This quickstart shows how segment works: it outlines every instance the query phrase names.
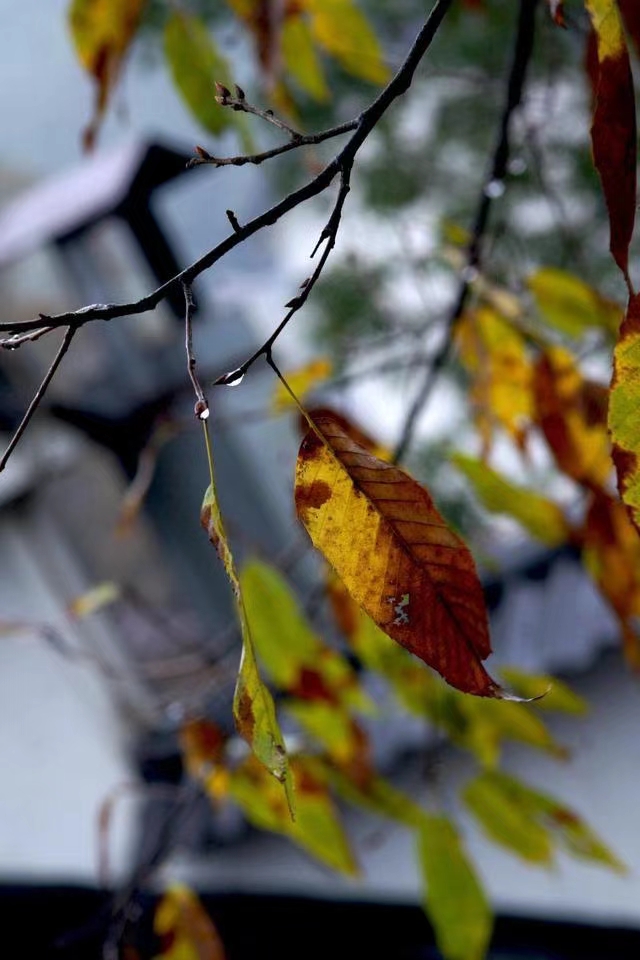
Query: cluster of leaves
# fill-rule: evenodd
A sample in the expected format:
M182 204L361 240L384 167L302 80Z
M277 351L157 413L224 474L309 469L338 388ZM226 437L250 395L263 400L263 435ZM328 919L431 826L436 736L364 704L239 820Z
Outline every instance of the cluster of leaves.
M546 546L572 542L617 615L630 663L640 668L640 646L635 620L640 613L639 371L640 305L628 268L636 205L636 129L634 89L625 31L640 46L640 22L634 0L589 0L576 4L548 3L555 24L565 26L575 5L588 16L587 63L593 98L592 151L610 218L610 250L629 292L629 304L618 334L623 308L572 274L545 266L520 277L520 292L479 265L465 282L472 294L447 332L463 369L481 452L476 459L460 452L452 459L486 509L509 515ZM325 588L345 645L363 666L383 676L399 702L475 757L480 769L463 790L462 801L492 839L533 864L549 864L557 847L618 870L621 863L571 809L499 770L501 745L510 738L559 757L563 754L537 710L581 711L582 705L559 683L537 707L517 701L483 667L491 649L484 597L471 552L442 517L428 491L393 463L381 446L339 414L310 410L296 468L295 499L298 517L332 569ZM203 422L211 475L201 520L229 576L242 630L243 650L234 704L236 726L253 751L239 762L233 759L226 736L206 719L190 719L181 732L186 766L216 804L233 800L257 826L284 834L333 868L353 876L358 866L340 819L337 796L414 830L425 880L425 904L446 960L473 960L484 955L491 931L490 908L452 816L427 811L390 785L374 767L362 717L376 712L350 659L322 639L306 619L286 582L271 568L255 560L237 572L219 509L207 424ZM275 104L293 114L295 89L321 105L330 97L321 52L359 80L382 84L389 76L372 25L353 0L301 0L276 6L264 0L229 0L227 7L253 40L259 68ZM247 113L228 93L229 71L202 16L172 6L163 12L164 50L176 87L205 128L216 135ZM80 59L96 82L96 109L85 140L92 143L125 57L145 14L145 2L72 0L71 27ZM492 459L496 436L507 437L524 463L541 440L550 460L579 496L573 511L500 473ZM596 331L603 351L616 336L612 390L584 375L576 355L586 333ZM265 677L281 697L282 709L300 732L302 746L287 753L272 694ZM505 681L525 698L544 694L548 682L511 671ZM165 906L158 929L174 924L174 941L183 936L185 897ZM467 3L455 16L471 16L470 7L496 12L499 4ZM302 377L291 392L284 379L277 403L308 386ZM609 430L622 501L613 493ZM214 79L224 92L216 107L212 95ZM444 676L447 687L424 664Z

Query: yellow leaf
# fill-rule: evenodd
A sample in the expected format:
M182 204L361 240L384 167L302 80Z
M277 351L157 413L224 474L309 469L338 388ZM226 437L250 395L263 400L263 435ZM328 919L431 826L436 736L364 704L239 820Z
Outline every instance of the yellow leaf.
M534 491L513 484L481 461L461 453L453 454L452 461L470 481L477 496L486 509L512 517L537 539L548 546L553 547L565 543L569 534L568 526L561 510L557 505Z
M537 822L525 805L519 804L513 796L501 788L501 781L496 779L491 772L485 772L470 782L464 790L462 795L465 803L490 839L529 862L544 865L550 865L553 857L553 848L551 838L546 828Z
M290 818L282 793L252 757L231 773L230 793L250 821L259 828L284 834L331 868L350 875L356 875L358 870L336 810L328 790L321 764L309 757L297 756L291 758L291 768L296 794L296 820Z
M640 447L640 296L635 296L630 299L626 316L620 330L620 337L614 352L614 369L609 400L608 424L613 444L613 458L617 474L618 488L636 529L640 530L640 471L639 467Z
M544 321L555 329L571 337L580 337L590 328L603 329L612 334L616 334L623 314L619 304L603 297L592 287L574 275L556 268L547 267L540 269L528 277L527 285L534 297L536 305Z
M303 16L286 16L282 27L281 42L283 62L287 71L304 91L316 101L323 102L329 99L329 92L324 75L323 69L314 47L310 25Z
M67 609L70 616L79 619L85 618L99 611L106 606L118 601L121 597L121 588L113 582L104 582L93 587L77 597L69 604Z
M174 883L166 890L158 904L154 918L154 931L165 943L161 952L154 960L225 960L225 951L219 935L211 919L202 906L196 894L183 884Z
M332 370L332 365L330 360L326 358L317 358L301 368L286 373L285 378L295 396L301 400L321 382L331 376ZM295 407L295 402L282 382L278 381L272 395L271 408L275 414Z
M234 696L234 717L238 731L246 741L259 759L276 779L283 783L292 815L294 808L292 785L284 741L277 719L273 699L269 690L260 677L254 645L244 605L240 584L224 528L214 485L213 465L210 457L210 470L212 482L205 493L201 511L201 521L223 564L233 591L241 627L243 642L240 666Z
M108 104L109 98L117 82L124 58L137 31L146 0L72 0L69 9L69 24L72 38L80 62L96 83L96 96L93 117L84 133L85 148L91 149Z
M391 819L411 828L418 827L423 823L424 810L408 796L394 788L387 780L375 775L370 778L364 787L356 785L352 780L334 768L330 768L327 773L332 785L340 796L349 803L358 806L371 813Z
M425 814L418 836L421 867L426 884L426 911L435 931L436 943L445 960L483 960L489 943L493 922L492 913L485 893L472 865L467 856L461 839L452 821L443 816Z
M472 557L462 540L447 527L427 491L402 471L370 455L348 437L334 419L329 417L315 419L322 436L310 429L300 448L296 471L295 496L298 515L314 543L332 565L355 600L389 636L440 672L451 685L480 696L498 697L504 694L481 664L491 651L484 597Z
M336 59L348 73L376 84L383 84L390 78L389 70L384 62L381 49L375 33L364 15L355 4L354 0L301 0L311 19L311 29L315 40Z
M500 425L521 445L532 414L532 370L523 336L497 309L486 306L465 313L458 326L457 339L461 360L472 378L470 397L476 411L476 420L484 442L485 455L489 452L493 431Z

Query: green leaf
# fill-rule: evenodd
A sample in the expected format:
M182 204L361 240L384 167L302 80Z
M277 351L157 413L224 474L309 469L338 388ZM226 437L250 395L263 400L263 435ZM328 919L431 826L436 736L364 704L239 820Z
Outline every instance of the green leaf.
M262 681L259 673L254 645L244 605L240 582L237 575L233 558L226 535L216 493L210 443L205 425L210 472L212 481L205 494L201 510L201 521L223 564L232 588L240 621L243 640L243 646L233 705L236 727L258 758L275 778L284 784L288 804L292 817L294 809L293 790L288 760L282 734L277 719L273 699L269 690Z
M462 841L454 824L444 816L425 814L418 835L420 861L426 885L426 911L434 927L438 947L446 960L484 960L492 929L492 913L484 890L464 849Z
M527 285L533 296L537 307L543 319L549 326L570 337L577 338L581 336L589 329L603 329L611 334L616 334L622 317L622 308L616 303L601 296L596 290L574 275L556 268L540 268L527 279Z
M215 100L214 81L229 82L229 70L226 60L219 52L205 23L197 17L175 10L167 21L164 34L164 47L165 57L174 83L184 102L200 125L209 132L217 135L238 122L238 114L227 108L220 106Z
M339 652L328 647L311 629L286 581L274 568L258 560L253 560L245 565L240 575L244 604L258 656L275 684L280 688L296 696L315 700L322 699L367 713L375 713L375 705L363 690L352 667Z
M503 667L500 671L508 687L520 696L526 699L541 698L536 701L535 706L537 710L560 712L580 716L586 714L589 708L588 703L561 680L549 675L529 674L515 667Z
M424 816L424 810L408 796L395 788L384 778L377 776L370 777L365 787L360 787L340 771L332 767L328 772L331 784L339 795L346 801L371 813L391 819L412 828L421 826Z
M291 758L291 769L296 794L296 820L291 819L282 794L273 781L265 775L263 769L250 758L232 772L229 785L229 793L240 806L249 820L259 828L280 833L288 837L331 868L350 875L357 875L358 869L327 787L322 765L310 757L298 756Z
M513 484L481 461L461 453L457 453L452 456L452 461L471 483L478 498L487 510L510 516L536 538L549 547L557 546L566 542L568 535L568 527L562 512L557 505L531 490Z
M556 840L569 852L576 857L600 864L620 873L626 872L626 867L579 815L549 794L543 793L504 773L494 772L490 775L496 785L511 802L527 812L550 831Z
M553 856L553 846L548 831L535 820L527 806L518 802L512 795L502 789L500 783L491 772L485 772L469 783L462 794L464 802L490 839L528 862L546 865L551 864Z

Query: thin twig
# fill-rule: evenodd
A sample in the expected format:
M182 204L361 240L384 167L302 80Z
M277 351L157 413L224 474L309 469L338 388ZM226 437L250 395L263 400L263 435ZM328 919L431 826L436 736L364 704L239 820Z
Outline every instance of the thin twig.
M357 118L318 133L304 135L298 134L297 138L289 141L274 148L252 155L240 155L228 157L217 157L200 147L195 148L198 155L189 161L189 166L195 166L205 164L211 164L217 167L226 166L241 166L249 164L257 165L303 146L316 145L329 139L337 137L355 129L359 123Z
M206 420L209 415L208 403L196 373L196 359L193 351L192 322L193 313L195 306L191 284L187 282L182 283L185 302L185 345L187 360L187 369L196 397L196 402L194 408L194 415L201 420Z
M496 143L482 187L471 232L471 237L466 249L465 265L461 271L457 295L445 325L442 343L426 371L416 396L406 415L399 440L394 453L393 462L397 463L405 456L413 440L418 419L430 396L439 374L449 358L453 348L455 330L467 304L469 296L481 262L481 245L488 223L489 216L496 193L492 188L492 184L502 184L506 175L510 151L510 133L512 117L522 99L527 70L532 55L535 30L535 19L538 0L520 0L520 4L513 56L507 84L506 98L499 122Z
M6 338L0 339L0 347L9 350L14 350L19 348L24 342L34 342L58 328L49 326L45 326L28 333L20 335L16 334Z
M228 88L219 82L215 83L216 94L215 101L222 106L227 107L237 112L242 112L256 116L275 126L280 130L286 133L293 140L298 140L302 138L301 134L289 124L274 114L273 110L269 109L264 110L248 102L244 91L236 83L235 88L235 97Z
M67 352L77 331L77 327L68 327L63 340L55 357L45 375L22 419L10 441L0 460L0 472L3 471L10 456L17 445L42 400L47 389L60 363Z

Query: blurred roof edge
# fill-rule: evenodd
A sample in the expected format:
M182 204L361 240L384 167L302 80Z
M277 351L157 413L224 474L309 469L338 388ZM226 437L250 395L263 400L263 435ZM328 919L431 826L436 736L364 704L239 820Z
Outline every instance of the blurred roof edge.
M41 246L73 234L106 215L113 213L134 196L146 195L159 186L186 171L190 155L177 145L134 139L112 150L97 153L62 173L46 178L14 197L0 209L0 267L10 264Z

